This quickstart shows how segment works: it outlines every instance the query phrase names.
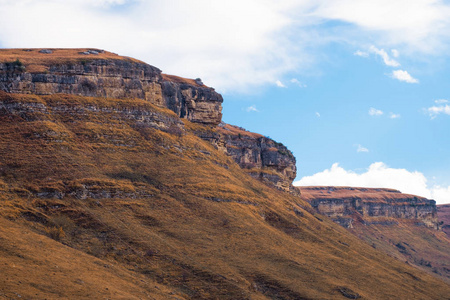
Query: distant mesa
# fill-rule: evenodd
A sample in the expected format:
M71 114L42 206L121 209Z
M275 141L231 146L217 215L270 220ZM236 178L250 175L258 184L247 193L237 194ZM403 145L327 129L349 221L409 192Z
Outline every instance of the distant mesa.
M392 225L396 224L398 219L408 219L417 221L421 225L432 228L439 229L439 225L436 206L436 202L419 196L404 194L397 190L382 188L368 188L346 187L322 186L317 186L313 187L300 187L302 198L306 200L320 213L329 217L337 223L351 229L356 221L365 224L379 224Z

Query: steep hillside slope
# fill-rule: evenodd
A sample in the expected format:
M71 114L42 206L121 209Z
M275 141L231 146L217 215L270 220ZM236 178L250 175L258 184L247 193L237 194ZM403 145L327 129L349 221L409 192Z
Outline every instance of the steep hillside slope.
M0 186L1 190L0 215L14 222L2 220L2 240L7 241L2 249L10 258L5 263L18 265L20 270L2 266L2 274L8 278L0 282L0 292L7 296L16 294L55 298L69 297L90 298L77 283L86 268L95 271L96 278L117 280L116 289L99 279L91 280L84 290L94 289L104 296L115 298L141 295L141 290L155 298L162 294L168 299L343 299L359 297L366 299L413 299L444 299L450 292L448 285L374 249L325 218L313 214L309 205L296 197L265 185L249 176L229 157L192 133L213 128L179 119L172 111L156 107L144 100L89 98L66 95L37 96L0 93ZM67 258L76 263L80 251L89 255L78 268L69 272ZM31 250L36 244L51 248L54 254L50 263L45 252ZM43 282L43 274L48 272L59 286ZM111 268L93 268L100 261ZM35 274L34 265L45 265Z
M295 161L285 147L269 139L249 133L228 125L217 129L221 116L221 96L198 81L163 74L156 68L135 60L92 49L17 49L0 51L0 130L0 298L49 299L73 298L156 299L446 299L450 293L450 285L373 248L327 218L317 214L308 203L290 191L290 179L295 173ZM247 170L241 168L253 160L256 164Z
M450 283L450 241L441 230L435 201L412 195L404 194L396 190L388 189L359 188L351 187L301 187L302 198L310 202L317 212L328 216L337 223L349 229L349 231L366 241L375 248L383 251L394 257L412 264L421 269L440 276Z
M439 221L443 231L446 233L449 238L450 238L450 204L447 204L443 205L438 205L437 208L437 212Z

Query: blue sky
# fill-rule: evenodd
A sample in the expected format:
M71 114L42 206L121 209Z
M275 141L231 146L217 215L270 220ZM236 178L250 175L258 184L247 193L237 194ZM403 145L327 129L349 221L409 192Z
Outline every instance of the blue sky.
M224 121L265 135L285 144L296 155L298 168L297 185L336 185L389 187L435 199L440 203L450 203L450 161L449 154L450 102L449 79L450 5L446 1L428 0L332 0L239 1L173 0L162 1L128 0L42 0L33 2L26 0L0 0L1 25L0 47L94 47L134 57L161 68L164 72L192 78L200 77L223 94L225 101L223 105Z

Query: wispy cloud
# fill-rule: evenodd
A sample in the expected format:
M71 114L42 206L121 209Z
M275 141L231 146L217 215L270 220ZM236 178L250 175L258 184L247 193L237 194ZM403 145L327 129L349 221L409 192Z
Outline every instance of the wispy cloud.
M253 105L248 107L245 109L247 112L261 112L255 107L257 106Z
M356 150L358 153L363 152L367 152L365 153L369 152L369 150L361 145L359 143L357 146L357 150Z
M286 88L286 87L280 80L276 80L275 82L276 86L282 88Z
M415 78L412 77L407 71L403 70L394 70L391 75L394 78L400 81L406 82L409 83L419 83L419 80Z
M354 52L354 55L362 57L368 57L369 55L369 53L361 51L362 50L358 50Z
M368 113L370 114L368 115L375 116L379 116L383 115L383 111L376 109L372 107L373 108L370 108Z
M401 115L400 114L396 114L391 112L389 115L390 118L392 119L396 119L401 117Z
M437 104L439 104L448 103L449 101L445 99L440 99L433 101Z
M330 168L310 176L306 176L295 182L294 185L299 186L348 186L361 187L384 188L391 188L399 190L402 192L420 196L435 200L439 203L450 203L450 187L436 186L427 186L427 179L422 172L414 171L409 171L405 169L401 169L391 168L382 162L376 162L371 164L365 172L361 173L357 173L351 170L347 170L335 163Z
M320 118L321 116L319 112L315 112L316 117Z
M391 53L393 57L398 58L399 56L399 51L396 49L391 49Z
M387 52L383 49L379 49L374 46L372 46L368 49L373 53L374 53L378 55L382 58L384 63L388 66L392 67L396 67L400 66L400 63L390 57Z
M425 110L431 118L431 119L435 119L439 114L443 114L450 115L450 105L446 104L445 105L435 106L430 107L426 109Z
M301 82L296 78L293 78L289 81L292 83L302 88L306 88L307 86L307 85Z

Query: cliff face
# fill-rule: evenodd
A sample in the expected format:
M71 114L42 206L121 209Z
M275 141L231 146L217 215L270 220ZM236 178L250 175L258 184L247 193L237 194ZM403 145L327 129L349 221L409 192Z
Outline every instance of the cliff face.
M12 49L0 51L0 90L10 93L17 93L43 95L51 95L60 93L84 96L122 99L127 98L143 99L155 105L170 109L180 117L193 122L211 126L219 125L222 118L222 96L213 89L204 85L199 78L195 80L164 74L157 68L137 60L121 56L101 50L83 49ZM221 125L216 128L216 132L204 138L229 155L252 176L280 189L298 194L298 190L291 185L296 175L295 159L290 151L283 145L261 135L251 133L230 125ZM15 103L16 107L11 107L6 104L1 104L4 110L30 110L28 106ZM147 118L140 112L130 111L119 113L142 118L144 123ZM166 127L176 130L173 124L168 124Z
M434 200L429 200L425 198L412 195L404 194L396 190L388 189L383 189L343 187L300 187L304 199L309 201L314 208L320 213L329 216L336 222L346 227L352 227L354 220L358 218L368 224L370 223L395 224L395 220L388 218L401 219L411 219L431 228L438 228L438 223L436 205Z
M218 148L229 155L244 169L246 169L251 176L285 191L298 195L298 190L291 185L296 176L296 160L292 153L283 145L271 139L255 133L249 132L239 127L221 123L217 128L217 135L214 142Z
M12 93L19 93L45 95L60 93L94 97L117 98L135 98L144 99L156 105L168 108L175 112L182 118L186 118L191 121L211 125L216 125L221 122L222 96L211 88L204 85L199 81L189 80L167 75L163 75L159 69L139 61L119 56L100 50L66 49L52 49L44 52L38 49L26 50L0 50L0 90ZM40 61L37 66L35 61Z
M217 124L222 120L221 105L223 101L222 96L214 91L214 89L201 85L201 81L190 81L179 77L163 74L163 80L161 84L163 98L165 106L178 114L181 118L185 118L192 122L208 124Z
M444 204L442 205L438 205L437 208L437 213L439 221L439 225L449 238L450 238L450 204Z

